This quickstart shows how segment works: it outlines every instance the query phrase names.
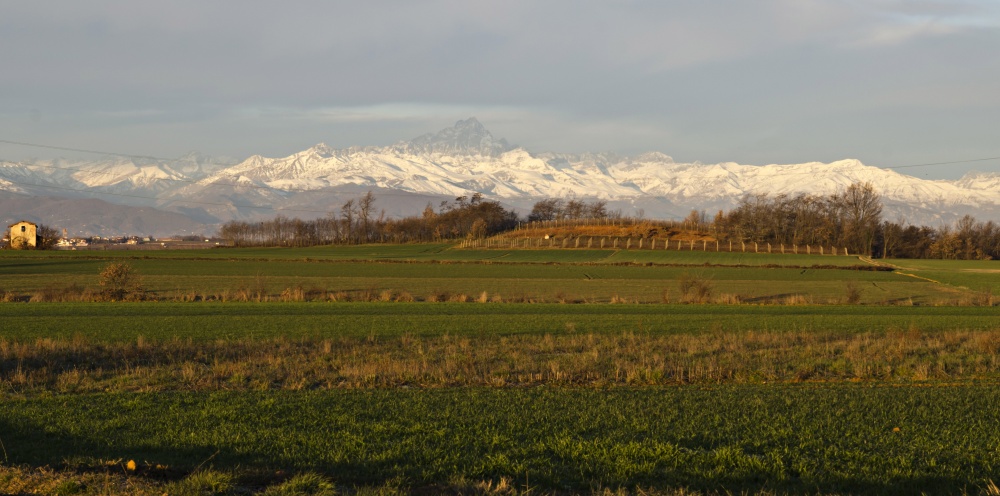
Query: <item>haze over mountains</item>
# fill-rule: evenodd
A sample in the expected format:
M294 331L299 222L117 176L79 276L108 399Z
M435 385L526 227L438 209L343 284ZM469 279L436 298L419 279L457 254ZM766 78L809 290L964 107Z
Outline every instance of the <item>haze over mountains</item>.
M322 144L280 159L255 155L241 162L192 154L173 161L133 158L66 160L0 161L0 215L9 223L22 218L46 223L79 234L135 234L212 233L226 220L268 218L279 214L291 217L314 218L338 211L344 201L372 190L378 199L376 206L392 217L419 213L425 205L476 193L526 211L536 200L547 197L599 198L628 216L640 211L648 218L680 218L694 208L713 212L733 207L745 194L831 194L857 182L871 182L883 196L886 218L936 226L970 213L981 220L1000 220L1000 173L971 173L956 181L920 179L848 159L829 163L754 166L735 164L676 163L670 156L656 152L631 157L608 153L563 154L530 152L495 137L473 117L443 130L385 147L353 147L338 150Z

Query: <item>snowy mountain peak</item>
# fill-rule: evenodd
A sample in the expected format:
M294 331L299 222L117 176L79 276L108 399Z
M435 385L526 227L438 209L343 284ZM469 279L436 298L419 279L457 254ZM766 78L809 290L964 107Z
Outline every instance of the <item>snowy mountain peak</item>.
M308 155L313 155L321 157L326 158L333 156L336 150L324 143L318 143L304 152L303 154Z
M918 179L898 171L865 165L857 159L757 166L723 163L678 162L658 151L631 157L608 152L572 154L534 153L496 138L474 117L448 128L387 147L353 147L337 150L323 143L279 159L254 155L235 165L194 154L173 160L111 158L92 162L65 160L38 160L25 163L0 161L0 191L49 196L53 187L83 198L104 193L148 206L159 205L210 223L272 215L275 209L314 211L337 210L345 199L368 189L396 192L384 195L385 206L400 208L391 215L407 215L424 208L428 197L453 198L478 193L526 211L539 198L598 198L627 214L638 208L653 217L682 218L693 208L712 212L732 208L746 195L826 195L843 191L855 182L871 182L884 198L887 219L901 217L914 224L937 224L971 213L984 220L1000 219L1000 173L970 173L958 181ZM401 207L412 197L411 209Z
M468 155L477 155L495 157L515 148L504 139L495 139L491 133L473 116L468 119L459 121L452 127L444 129L436 133L429 133L415 138L407 143L410 152Z
M995 180L1000 178L1000 172L985 172L973 170L966 173L960 180L961 181Z
M191 151L174 160L177 162L200 163L210 162L214 161L218 161L218 158L209 156L196 151Z
M990 172L970 171L957 181L957 184L965 188L976 190L983 190L1000 191L1000 173Z
M651 162L670 163L674 163L674 159L670 156L664 153L660 152L648 152L642 154L635 158L635 161L640 162Z

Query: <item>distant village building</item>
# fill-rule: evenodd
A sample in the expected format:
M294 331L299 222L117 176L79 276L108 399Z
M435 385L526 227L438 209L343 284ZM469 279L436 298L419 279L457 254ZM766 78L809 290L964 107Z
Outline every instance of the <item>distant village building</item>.
M10 242L9 246L13 249L32 249L36 247L37 243L37 225L31 222L22 220L9 226L9 236Z

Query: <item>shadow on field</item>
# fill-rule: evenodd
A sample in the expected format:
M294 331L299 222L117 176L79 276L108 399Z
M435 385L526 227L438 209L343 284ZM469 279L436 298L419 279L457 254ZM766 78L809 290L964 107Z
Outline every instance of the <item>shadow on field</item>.
M748 303L772 303L777 301L784 300L791 297L797 296L801 296L801 293L784 293L780 294L768 295L753 297L749 297L742 299L743 302Z
M125 461L134 460L140 464L144 462L178 464L175 476L180 477L201 461L210 459L216 451L209 447L184 449L174 447L154 448L92 438L54 431L32 423L28 420L0 418L0 440L3 446L0 462L5 465L25 465L35 467L67 468L85 471L123 470ZM240 462L234 460L234 465Z
M62 260L54 261L50 259L34 262L17 262L11 263L11 260L7 260L3 263L0 263L0 268L3 268L5 274L15 274L28 271L21 271L18 269L28 268L43 267L47 269L41 273L63 274L66 267L81 266L92 266L97 267L106 262L102 261L86 260ZM32 270L30 273L34 274L39 272Z
M180 479L197 468L208 467L223 470L234 470L261 483L286 477L275 473L310 470L325 474L341 484L380 485L392 480L410 480L412 492L421 493L427 488L441 488L448 480L420 482L419 468L402 459L387 459L375 462L333 464L329 463L312 464L308 467L296 467L281 458L272 446L262 445L241 453L219 450L209 446L190 448L145 446L141 443L129 444L52 432L26 419L0 419L0 436L4 451L0 453L0 464L59 468L77 471L113 472L123 470L126 460L135 459L140 465L139 476L164 480ZM884 484L862 480L833 477L824 480L800 479L794 473L786 474L784 480L771 480L762 475L746 477L716 474L712 477L674 474L664 471L661 479L644 477L639 480L615 481L614 485L629 488L684 487L690 490L721 493L769 491L791 494L840 493L853 494L927 494L976 493L984 489L964 481L940 477L923 477L901 478ZM574 488L581 490L601 486L608 487L607 481L593 480L576 472L570 479L557 480L538 473L528 474L533 487L563 490ZM524 479L525 474L480 474L469 474L471 480ZM169 469L159 470L142 469L155 463L168 465ZM555 473L573 474L572 466Z
M452 459L446 471L429 474L422 465L417 453L402 451L391 454L368 451L361 459L333 462L317 451L314 458L289 458L290 441L268 443L269 436L258 437L255 443L244 443L231 431L214 431L212 435L194 434L207 427L196 414L189 429L158 440L149 435L169 426L159 425L156 415L145 409L140 416L129 412L129 397L125 397L117 413L104 413L92 432L68 433L75 428L53 426L64 408L86 410L85 406L53 398L43 400L45 411L0 405L0 464L61 468L77 471L122 471L126 460L135 460L142 468L161 463L170 469L140 472L141 476L162 479L178 479L199 468L227 470L262 481L282 477L276 472L293 473L308 470L326 474L338 483L348 485L380 485L393 480L406 480L415 493L441 488L452 480L530 480L533 488L584 493L595 487L650 488L683 488L711 493L775 492L793 494L837 493L852 494L974 494L986 489L957 477L915 475L885 479L885 474L868 472L846 476L812 466L809 475L801 476L787 461L776 465L776 473L763 469L741 474L727 474L711 470L700 473L654 460L656 467L626 475L610 470L581 471L574 456L564 459L549 453L546 467L529 466L526 473L501 473L484 467L476 457L489 458L510 454L507 446L484 448L473 443L465 456ZM708 437L690 439L682 446L689 452L711 452L715 443ZM986 464L973 471L1000 481L995 469ZM394 442L403 443L421 434L412 430ZM283 423L262 422L259 428L265 431ZM210 425L226 421L226 415L207 419ZM159 408L170 410L169 402L161 402ZM432 457L421 461L432 464L437 461ZM585 437L578 430L573 436ZM530 451L521 453L530 459Z
M357 463L292 463L281 456L281 447L262 444L251 449L219 448L212 446L153 446L144 441L123 442L119 439L104 439L58 432L23 418L18 419L4 418L5 413L0 408L0 466L44 467L81 473L126 473L126 462L133 459L138 465L138 470L132 475L166 481L183 479L195 471L206 469L230 471L254 484L267 484L286 479L288 475L303 471L317 472L328 476L340 483L368 485L380 485L406 472L398 469L407 466L407 461L399 458L389 458L375 462L369 460Z
M768 480L760 477L751 477L745 478L722 476L712 480L693 480L686 484L679 484L687 490L702 492L709 494L768 494L809 495L832 494L874 495L955 494L992 494L981 485L972 484L967 481L937 476L920 476L909 478L903 478L887 483L881 483L856 479L835 478L828 480L809 480L793 479L781 481Z

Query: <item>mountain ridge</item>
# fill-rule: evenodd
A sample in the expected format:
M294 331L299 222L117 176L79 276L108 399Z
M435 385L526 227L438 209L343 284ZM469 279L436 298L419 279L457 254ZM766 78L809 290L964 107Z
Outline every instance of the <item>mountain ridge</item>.
M55 189L60 196L83 198L108 194L106 201L176 212L199 219L209 227L231 219L251 219L272 216L296 205L299 216L336 211L344 200L367 189L378 189L385 197L381 203L389 215L407 215L413 199L451 199L476 193L526 211L536 199L550 197L602 199L627 214L642 208L647 216L668 218L686 215L691 209L712 211L734 207L746 194L830 195L856 182L871 182L886 202L886 218L905 215L910 223L935 224L949 222L971 212L982 220L1000 220L1000 173L970 173L957 180L926 180L847 159L826 163L744 165L729 161L715 164L679 163L660 151L625 157L615 153L534 153L496 137L474 117L456 122L452 127L387 146L334 148L322 143L285 157L271 158L255 154L237 163L224 163L193 154L175 161L123 158L100 161L42 160L25 163L0 161L0 190L36 196L52 196Z

